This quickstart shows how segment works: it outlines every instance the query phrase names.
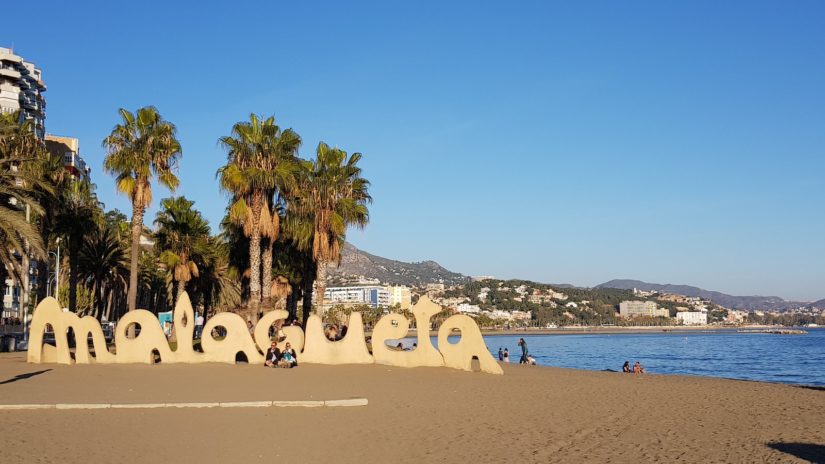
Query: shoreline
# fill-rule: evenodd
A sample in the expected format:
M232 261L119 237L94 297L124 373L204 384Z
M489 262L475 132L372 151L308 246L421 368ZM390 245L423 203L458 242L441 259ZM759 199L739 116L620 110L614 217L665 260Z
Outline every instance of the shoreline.
M544 335L590 335L611 334L692 333L734 332L744 329L773 329L779 326L753 325L745 326L681 326L617 327L590 326L548 329L542 328L502 329L481 329L481 335L486 336ZM407 338L416 337L418 332L412 328L407 334ZM438 336L438 331L430 330L430 336ZM367 335L371 335L371 331L367 331Z

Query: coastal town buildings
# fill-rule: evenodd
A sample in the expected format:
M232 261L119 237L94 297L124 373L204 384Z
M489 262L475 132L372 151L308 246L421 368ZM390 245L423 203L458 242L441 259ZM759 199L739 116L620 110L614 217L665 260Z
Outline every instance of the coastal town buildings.
M87 166L79 151L79 142L78 138L59 136L48 134L45 137L45 144L50 153L54 155L62 156L64 165L73 180L88 179L91 172L91 168Z
M620 303L620 316L626 318L643 316L654 317L669 317L669 313L667 309L659 309L655 301L624 301Z
M0 112L11 113L19 111L21 119L28 120L32 122L34 132L39 139L43 140L45 136L45 113L46 103L43 93L47 90L42 78L42 71L33 64L14 54L13 49L0 47Z
M324 303L333 305L338 304L366 304L375 307L386 307L390 306L390 292L386 287L380 286L357 286L353 287L330 287L325 289L324 296Z
M389 301L389 305L392 306L399 305L401 309L408 309L412 307L412 296L411 292L409 288L405 286L392 286L387 288L390 294Z
M21 121L30 121L32 129L36 137L42 141L45 136L45 115L46 102L43 93L47 90L42 78L42 71L33 64L25 60L20 56L15 54L12 49L0 47L0 113L14 113L19 111ZM22 262L24 268L28 268L32 271L25 274L21 283L9 278L3 284L3 300L2 317L22 320L26 318L19 308L27 306L32 287L34 276L34 263L26 253L21 253L21 250L14 250Z
M676 318L678 322L684 325L707 325L707 312L690 311L688 312L682 311L676 313Z
M481 309L478 305L474 305L467 303L462 303L457 305L456 309L459 313L468 314L477 314L481 313Z

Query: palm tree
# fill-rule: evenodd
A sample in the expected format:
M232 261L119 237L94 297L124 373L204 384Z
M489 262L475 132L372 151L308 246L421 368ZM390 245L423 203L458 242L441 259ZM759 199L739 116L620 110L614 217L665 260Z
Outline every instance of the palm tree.
M79 253L87 232L97 227L97 222L102 213L94 191L94 186L87 180L77 180L61 190L57 208L54 219L54 231L67 238L67 246L69 266L69 310L73 312L77 311L77 297L79 278Z
M208 224L199 211L193 209L194 202L182 196L163 199L161 203L161 209L157 214L154 224L158 227L155 237L156 247L161 251L160 260L173 275L173 280L177 282L176 300L181 296L190 280L199 276L199 270L194 257L208 253L210 232Z
M279 221L277 214L273 217L270 205L273 201L272 193L286 189L294 182L293 178L296 167L295 154L300 143L300 137L290 129L281 130L273 117L262 119L251 113L249 122L239 122L234 125L230 136L221 137L219 141L228 151L227 164L218 170L221 188L232 195L230 217L232 221L242 225L244 233L250 240L249 252L250 272L250 291L249 308L253 317L257 314L261 301L261 237L272 239L277 236Z
M126 250L117 236L117 232L105 224L101 224L86 233L78 255L79 276L85 284L93 289L95 304L95 317L99 319L105 317L110 320L106 310L106 293L110 294L118 289L125 289L129 270Z
M10 276L19 281L24 281L28 273L28 254L37 259L46 259L46 253L42 237L35 225L30 222L32 215L43 215L43 209L37 200L37 192L53 193L53 188L38 175L36 165L43 149L33 132L29 121L20 122L19 113L0 114L0 288L4 287L6 278Z
M134 114L124 109L118 110L123 121L116 125L109 136L104 139L103 146L109 151L103 164L106 171L116 176L117 189L129 198L132 204L130 270L129 288L127 298L129 311L136 309L139 262L140 239L145 211L152 199L151 183L153 176L157 177L158 182L173 191L178 187L179 180L174 173L178 160L182 153L180 144L176 137L176 128L172 123L164 120L155 107L150 106L138 109Z
M315 292L322 305L326 284L327 267L331 263L339 263L347 228L351 225L361 228L365 227L369 219L367 204L372 201L368 192L369 182L361 176L361 170L357 164L363 156L359 153L349 154L338 148L332 148L322 142L317 147L315 160L302 163L303 168L295 208L297 215L311 218L312 229L311 234L312 256L317 266L315 284ZM304 226L305 231L298 238L306 240L310 235Z

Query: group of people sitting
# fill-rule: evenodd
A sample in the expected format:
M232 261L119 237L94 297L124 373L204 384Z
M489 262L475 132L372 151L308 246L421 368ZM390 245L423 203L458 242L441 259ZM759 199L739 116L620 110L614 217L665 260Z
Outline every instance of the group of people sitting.
M622 370L625 373L644 374L645 370L637 360L631 369L629 361L625 361Z
M282 368L290 368L298 366L297 358L297 354L291 346L290 342L286 343L283 351L279 349L277 341L272 341L271 346L267 351L265 359L265 367Z

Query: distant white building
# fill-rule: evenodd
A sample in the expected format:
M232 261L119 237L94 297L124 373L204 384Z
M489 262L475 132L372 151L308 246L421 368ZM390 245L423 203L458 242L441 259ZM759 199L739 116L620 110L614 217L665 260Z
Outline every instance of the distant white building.
M386 289L390 292L389 305L392 306L399 304L401 309L408 309L412 307L411 298L411 292L409 288L405 286L393 286Z
M325 289L324 296L325 304L366 304L375 307L386 307L390 306L390 293L386 287L378 286L356 286L352 287L330 287Z
M677 312L676 317L677 321L678 321L684 325L707 325L707 312Z
M481 312L481 308L477 305L473 305L468 303L460 303L456 308L459 313L472 314L478 314Z
M669 317L669 311L666 309L659 309L655 301L624 301L620 303L620 313L621 317L628 318L641 316L656 317Z

